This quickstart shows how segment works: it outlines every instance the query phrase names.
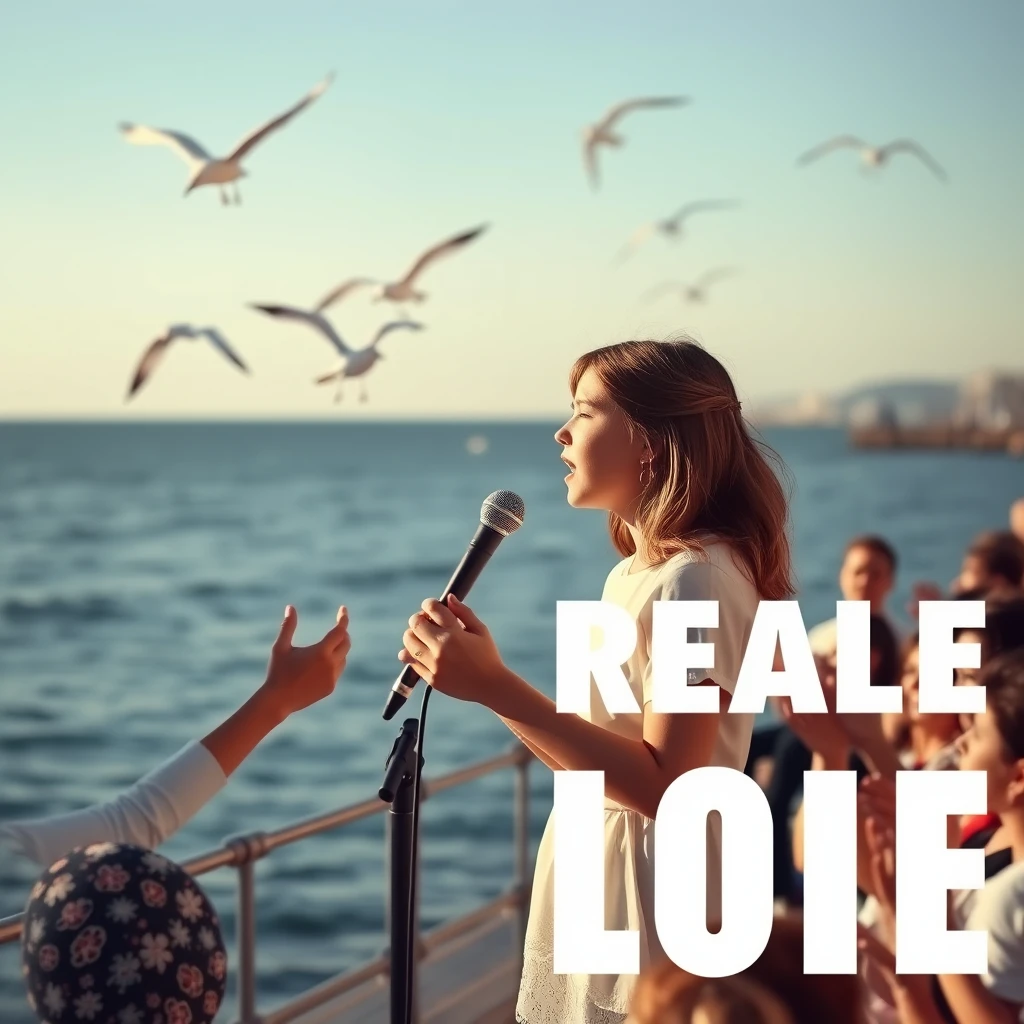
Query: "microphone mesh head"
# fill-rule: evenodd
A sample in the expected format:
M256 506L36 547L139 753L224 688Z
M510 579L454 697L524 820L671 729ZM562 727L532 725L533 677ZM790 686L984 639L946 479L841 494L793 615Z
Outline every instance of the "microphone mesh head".
M525 513L525 505L522 498L514 492L503 490L492 492L483 502L480 515L481 523L506 536L514 532L523 524Z

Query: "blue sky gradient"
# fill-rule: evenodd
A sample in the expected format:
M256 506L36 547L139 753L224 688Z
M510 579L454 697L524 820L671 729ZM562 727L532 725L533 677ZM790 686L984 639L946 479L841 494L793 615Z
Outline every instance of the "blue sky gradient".
M746 399L812 389L831 391L887 376L953 376L988 367L1022 368L1024 209L1021 194L1024 6L1017 2L718 3L542 4L292 2L284 9L178 0L170 5L35 3L6 12L0 47L3 245L0 249L0 416L205 417L552 415L567 407L566 372L576 354L626 337L692 333L723 359ZM389 337L363 406L351 385L341 406L310 380L334 361L329 346L300 326L269 321L245 306L252 301L309 304L349 274L398 277L424 247L484 221L492 225L483 239L423 277L430 301L413 311L430 330ZM330 69L337 77L323 98L249 155L241 207L221 207L215 188L182 197L186 168L169 150L128 146L115 128L123 120L185 130L215 153L226 153L250 129L294 102ZM218 324L254 369L247 379L202 346L183 344L128 407L122 398L136 360L148 341L177 320ZM580 129L621 98L654 94L688 94L694 103L679 110L639 113L622 122L627 147L602 156L604 187L589 191L580 159ZM794 166L799 153L840 131L882 142L905 135L918 139L950 173L945 186L912 158L900 158L878 175L863 175L853 152L837 153L807 168ZM703 197L738 199L739 209L694 217L682 242L655 239L622 269L611 258L637 225ZM742 271L713 291L706 307L637 300L650 285L724 264ZM387 312L357 295L331 311L337 327L355 345L368 340Z

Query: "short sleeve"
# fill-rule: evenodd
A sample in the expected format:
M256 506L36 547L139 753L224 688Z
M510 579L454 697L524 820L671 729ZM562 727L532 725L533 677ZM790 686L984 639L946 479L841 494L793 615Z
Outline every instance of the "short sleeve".
M717 601L719 605L719 628L693 627L688 629L687 642L693 644L715 644L713 663L702 666L687 666L686 685L699 685L708 678L731 694L735 686L735 678L730 682L728 672L723 672L722 652L720 647L724 635L729 632L723 621L725 599L724 576L719 568L709 563L689 562L679 567L654 594L654 601ZM651 702L653 691L653 672L650 654L650 637L648 637L648 661L643 676L643 699L645 705Z
M1011 865L989 882L977 896L966 926L972 930L985 929L988 933L988 973L981 978L987 988L1000 998L1015 1003L1024 1003L1024 865Z

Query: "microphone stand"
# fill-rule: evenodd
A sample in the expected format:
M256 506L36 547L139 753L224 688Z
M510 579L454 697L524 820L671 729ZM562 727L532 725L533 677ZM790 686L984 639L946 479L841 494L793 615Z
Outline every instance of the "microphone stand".
M379 791L380 798L391 805L389 812L391 830L389 867L390 885L389 919L390 937L390 1024L412 1024L415 964L415 889L420 791L420 777L424 761L420 753L420 719L406 719L387 759L384 779ZM426 689L424 704L430 691ZM421 711L425 722L425 707Z

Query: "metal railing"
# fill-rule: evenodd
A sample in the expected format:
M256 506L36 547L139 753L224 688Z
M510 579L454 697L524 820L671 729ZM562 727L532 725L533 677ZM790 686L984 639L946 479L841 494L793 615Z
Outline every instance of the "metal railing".
M386 951L369 963L327 980L270 1012L258 1015L256 1005L256 901L255 864L277 849L385 812L390 806L377 797L329 813L302 820L273 832L256 832L226 840L225 845L181 864L190 875L199 876L227 866L238 871L236 938L238 953L238 1024L289 1024L304 1014L389 972L390 960ZM515 859L513 885L500 896L467 914L438 926L422 937L419 930L419 906L416 910L414 939L417 960L498 916L512 912L516 915L518 947L521 951L527 923L529 892L529 767L535 756L518 742L505 753L438 777L421 781L421 800L506 768L515 768L514 817ZM0 946L18 941L22 932L24 914L0 918ZM422 887L417 886L417 903Z

